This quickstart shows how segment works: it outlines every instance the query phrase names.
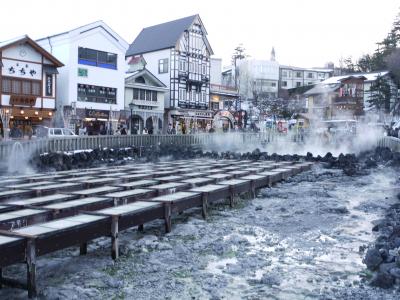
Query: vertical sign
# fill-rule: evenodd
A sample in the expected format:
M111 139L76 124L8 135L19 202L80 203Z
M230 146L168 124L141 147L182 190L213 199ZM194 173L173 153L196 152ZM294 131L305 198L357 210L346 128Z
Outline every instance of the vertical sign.
M46 96L52 96L53 94L53 75L51 74L46 74Z

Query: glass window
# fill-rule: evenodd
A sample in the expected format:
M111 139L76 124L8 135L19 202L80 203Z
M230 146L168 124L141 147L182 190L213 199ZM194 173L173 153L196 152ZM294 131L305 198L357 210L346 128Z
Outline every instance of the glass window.
M101 51L80 47L78 49L78 63L81 64L95 66L112 69L117 69L117 54L110 53L103 51Z
M117 64L117 56L116 54L108 53L107 54L107 63L115 65Z
M2 84L2 92L5 93L10 93L12 89L11 86L11 80L9 79L3 79Z
M99 51L98 52L97 56L98 62L103 63L107 63L107 54L109 53L105 52Z
M116 104L116 100L117 90L116 88L105 87L86 85L82 84L78 84L77 88L78 96L78 100L81 101L95 102Z
M21 90L21 82L19 81L13 80L12 83L12 93L15 94L20 94Z
M301 72L296 72L296 76L297 78L301 78L302 76Z
M97 51L92 49L86 49L86 57L85 59L96 61L97 59Z
M301 86L301 82L296 82L296 87L300 87Z
M139 99L139 89L135 88L133 90L133 99L137 99L135 100Z
M151 91L150 90L146 90L146 99L147 101L151 101Z
M31 82L27 81L23 81L22 84L22 94L28 95L31 94Z
M160 74L163 73L167 73L168 71L168 58L164 59L160 59L159 62L159 66L158 71Z
M139 91L140 94L139 99L141 100L145 100L145 90L141 89Z
M287 85L287 81L283 81L282 84L283 87L286 87Z
M156 91L152 91L152 101L157 101L157 92Z

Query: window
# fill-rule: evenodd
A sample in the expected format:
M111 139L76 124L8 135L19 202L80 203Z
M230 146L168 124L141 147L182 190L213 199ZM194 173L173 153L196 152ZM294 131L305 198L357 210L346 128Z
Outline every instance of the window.
M287 77L287 71L282 71L282 77Z
M139 99L139 89L135 88L133 90L133 99L135 99L135 100Z
M151 91L149 90L147 90L145 91L146 95L146 99L147 101L151 101Z
M301 86L301 82L296 82L296 87L300 87Z
M139 99L141 100L145 100L145 90L141 89L139 91Z
M313 73L308 73L307 76L309 78L313 78Z
M12 83L12 93L15 94L20 94L21 92L21 81L13 80Z
M78 95L78 101L103 103L116 104L117 90L116 88L96 86L91 85L79 84L78 85L77 89Z
M151 93L152 97L152 101L157 101L157 92L156 91L152 91Z
M78 62L79 64L95 66L104 68L113 69L117 69L117 54L101 51L96 50L87 48L79 47L78 50Z
M184 72L187 71L186 66L186 61L180 60L179 63L179 70Z
M296 72L296 76L297 78L301 78L302 76L301 72Z
M312 82L308 82L308 85L312 85L313 83Z
M159 74L163 73L167 73L168 71L168 58L164 59L160 59L159 61L158 70Z
M22 84L22 94L29 95L31 92L31 83L28 81L23 81Z
M276 87L276 83L274 82L272 82L271 85L272 87Z
M9 78L7 78L3 77L2 82L2 92L7 94L28 95L41 96L41 83L40 81L28 80Z
M2 84L2 92L5 93L11 93L11 87L12 83L11 79L3 79Z
M283 81L282 84L283 87L287 87L287 81Z

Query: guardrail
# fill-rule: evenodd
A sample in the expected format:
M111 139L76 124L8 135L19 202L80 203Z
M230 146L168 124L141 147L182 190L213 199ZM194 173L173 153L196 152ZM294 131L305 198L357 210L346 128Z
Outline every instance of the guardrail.
M387 136L385 137L384 137L378 141L378 146L391 148L390 149L395 152L400 152L400 139L395 137Z
M214 144L222 137L234 140L241 143L247 143L261 141L272 141L274 138L274 134L270 132L250 133L223 133L222 134L212 133L180 135L139 135L97 136L83 136L58 138L27 140L16 140L0 142L0 160L7 159L13 151L16 151L16 146L23 149L23 151L26 155L30 155L34 153L41 153L63 151L71 151L92 149L99 148L107 148L144 147L162 144L187 145L207 145Z

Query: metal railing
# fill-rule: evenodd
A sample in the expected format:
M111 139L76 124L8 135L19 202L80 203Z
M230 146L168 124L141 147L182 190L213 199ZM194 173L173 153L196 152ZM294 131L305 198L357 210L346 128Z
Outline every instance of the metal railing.
M387 147L391 149L392 151L396 152L400 152L400 139L395 137L387 136L382 138L378 141L378 146L383 147Z

